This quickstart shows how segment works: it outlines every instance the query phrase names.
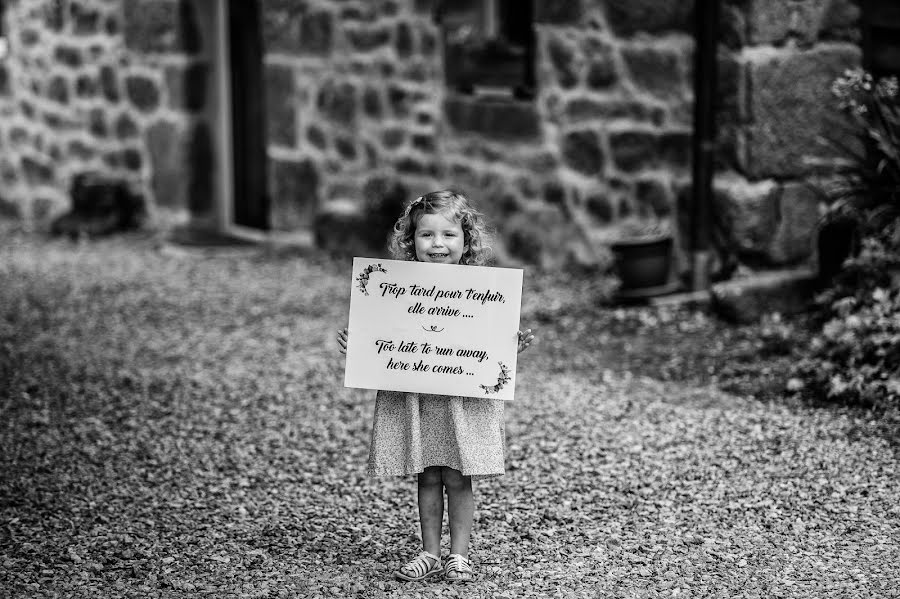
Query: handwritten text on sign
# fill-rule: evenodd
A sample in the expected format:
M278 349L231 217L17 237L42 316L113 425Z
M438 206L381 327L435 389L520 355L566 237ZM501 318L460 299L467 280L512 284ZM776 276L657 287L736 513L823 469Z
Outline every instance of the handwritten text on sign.
M421 263L356 257L353 266L345 386L447 395L513 400L523 271L514 269Z

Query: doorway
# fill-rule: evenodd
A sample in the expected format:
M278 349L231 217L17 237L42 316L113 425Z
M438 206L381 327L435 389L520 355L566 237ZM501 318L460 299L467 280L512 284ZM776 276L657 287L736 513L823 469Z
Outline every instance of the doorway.
M231 109L233 196L232 212L234 224L262 230L270 230L270 200L267 187L267 152L265 102L263 78L264 66L263 62L264 54L261 21L260 0L228 0L228 28L230 55L228 59L231 77Z

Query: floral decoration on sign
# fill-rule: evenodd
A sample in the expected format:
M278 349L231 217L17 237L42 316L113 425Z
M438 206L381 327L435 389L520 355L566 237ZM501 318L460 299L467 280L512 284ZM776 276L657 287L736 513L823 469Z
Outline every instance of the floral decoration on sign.
M503 388L510 379L510 371L508 367L501 362L498 362L500 369L500 373L496 384L491 386L485 385L479 385L485 392L485 394L497 393Z
M367 297L369 294L366 287L369 280L369 275L373 272L379 272L386 273L387 271L379 263L367 266L356 278L357 283L359 288Z

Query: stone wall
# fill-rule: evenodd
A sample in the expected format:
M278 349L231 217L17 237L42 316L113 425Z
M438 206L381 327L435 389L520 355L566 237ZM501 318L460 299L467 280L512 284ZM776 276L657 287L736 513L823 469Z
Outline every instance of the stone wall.
M367 180L397 175L409 186L411 195L442 186L457 186L479 200L501 233L500 249L532 263L602 262L604 241L609 240L610 225L626 215L672 215L678 205L684 213L690 192L693 48L692 3L655 0L537 0L537 97L529 102L453 94L443 83L440 27L432 20L432 2L266 2L272 24L266 39L277 40L268 59L272 85L268 95L281 99L275 111L282 120L273 123L278 167L290 181L293 169L316 174L315 202L321 208L337 198L364 198ZM857 8L846 0L728 0L722 8L717 205L727 248L748 264L767 266L802 262L812 255L811 233L819 214L819 200L806 181L826 173L830 150L819 142L835 105L829 96L830 81L845 68L859 63Z
M723 11L723 42L727 49L720 56L721 88L725 94L720 119L720 172L717 178L717 212L721 217L730 245L744 262L752 265L777 266L809 260L813 246L811 234L820 216L820 199L809 185L829 176L829 161L835 158L833 147L822 141L837 114L829 85L844 69L861 64L858 29L859 9L855 3L845 0L728 0Z
M203 113L207 99L209 52L204 46L192 3L167 0L15 0L7 3L6 26L11 48L8 58L0 64L0 108L0 212L40 223L66 209L70 182L77 172L97 170L132 181L151 199L150 207L185 213L189 207L206 209L212 200L208 173L187 167L209 151L210 137Z
M461 94L448 90L443 77L442 32L434 18L435 0L264 0L265 70L273 227L288 230L310 227L314 215L330 209L368 211L384 189L401 189L409 198L437 188L457 187L477 200L497 228L499 254L545 265L602 262L612 226L626 215L674 215L689 197L692 117L692 3L661 0L535 0L537 93L531 101ZM194 23L197 0L70 0L61 2L16 0L7 17L15 46L0 84L0 147L6 211L40 218L61 202L70 173L89 167L110 168L140 179L156 206L205 209L212 200L207 184L186 166L210 152L206 116L210 53ZM831 108L829 81L844 68L859 63L855 5L849 0L726 0L722 9L717 206L729 247L750 265L780 265L808 260L818 201L804 182L827 174L828 150L818 142Z

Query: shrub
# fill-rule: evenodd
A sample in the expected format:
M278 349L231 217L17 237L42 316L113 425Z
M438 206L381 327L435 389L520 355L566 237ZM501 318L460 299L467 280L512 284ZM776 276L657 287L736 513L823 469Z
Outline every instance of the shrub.
M798 363L797 372L815 392L823 393L827 398L855 401L873 405L900 407L900 218L880 233L864 238L858 255L848 260L832 287L821 294L818 299L824 322L820 331L811 342L808 355Z
M812 391L824 394L827 398L855 401L873 405L900 407L900 110L896 77L874 80L869 74L859 69L848 71L834 82L833 91L842 109L851 119L851 133L859 143L843 145L846 160L839 172L839 182L827 191L831 200L825 224L852 223L855 239L840 269L817 299L821 328L795 370Z

